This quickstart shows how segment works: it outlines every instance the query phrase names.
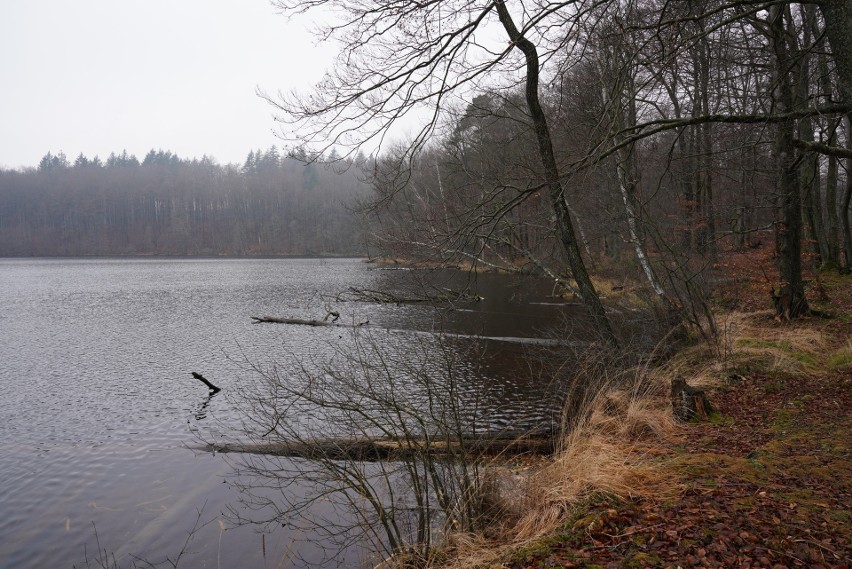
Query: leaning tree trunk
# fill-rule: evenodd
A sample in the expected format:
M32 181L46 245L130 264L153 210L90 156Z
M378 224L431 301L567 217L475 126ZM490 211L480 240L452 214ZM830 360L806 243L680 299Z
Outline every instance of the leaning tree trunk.
M796 166L795 145L795 125L792 120L778 123L776 137L776 155L779 171L779 184L782 206L782 217L776 233L776 245L781 283L773 292L777 318L785 320L790 320L807 313L809 309L805 295L801 269L801 248L802 216L800 182ZM784 6L770 7L770 22L773 52L775 57L776 77L774 92L775 103L779 112L784 113L792 111L794 102L792 86L790 82L791 63L785 37Z
M582 297L582 301L592 318L596 331L605 343L611 347L618 348L618 343L604 310L603 306L585 267L575 233L556 161L551 137L546 117L540 103L538 91L539 73L540 66L536 46L518 30L503 0L496 0L495 5L500 21L514 46L524 54L526 62L526 84L525 95L537 140L540 158L543 164L546 185L550 202L555 214L559 237L567 258L568 264Z

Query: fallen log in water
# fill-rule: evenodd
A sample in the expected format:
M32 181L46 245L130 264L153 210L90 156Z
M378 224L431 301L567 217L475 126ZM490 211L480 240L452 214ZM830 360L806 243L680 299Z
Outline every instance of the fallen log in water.
M258 443L228 443L207 445L203 450L225 453L242 453L304 458L316 460L353 460L360 461L401 460L427 455L450 458L461 455L471 458L485 457L552 454L554 447L553 434L548 430L515 435L505 434L487 434L448 439L368 438L364 437L321 439L294 441L274 441Z
M318 326L351 327L360 327L369 324L369 321L362 322L352 325L338 323L334 321L320 320L309 320L294 318L286 318L266 316L262 317L251 316L251 319L255 321L255 323L272 323L297 325Z
M419 296L400 296L384 291L351 287L347 291L337 295L336 300L340 302L356 301L361 302L369 302L383 304L394 304L439 303L466 302L479 302L484 298L468 291L457 291L447 288L436 289L437 293L425 293Z
M250 316L256 323L271 323L290 324L314 326L332 326L337 325L333 322L329 322L324 320L308 320L293 318L283 318L266 316L260 317Z

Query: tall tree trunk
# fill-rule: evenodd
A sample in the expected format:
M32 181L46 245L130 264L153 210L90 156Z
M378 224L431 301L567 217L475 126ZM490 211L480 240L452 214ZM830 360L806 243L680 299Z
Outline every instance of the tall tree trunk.
M637 260L651 287L657 297L667 302L664 290L656 275L646 251L638 213L639 201L636 196L637 190L637 182L634 147L623 147L616 154L617 159L616 168L619 189L625 211L629 234ZM622 61L618 54L602 52L602 56L607 58L610 65L606 65L599 57L597 61L598 72L601 78L601 91L604 108L610 112L611 132L621 132L627 125L634 126L636 122L635 99L630 79L621 82L618 73L628 73L623 65L615 65L616 69L612 69L613 61ZM623 97L627 97L631 100L624 104Z
M826 208L825 227L828 255L823 262L833 266L840 266L840 252L838 228L837 189L839 166L838 157L829 154L825 179L825 202ZM811 23L811 33L818 38L816 45L817 61L822 92L827 99L833 100L836 89L834 88L826 54L828 48L824 35L819 27L815 18ZM837 129L841 127L842 121L830 123L827 145L834 146L837 142Z
M819 153L811 152L806 155L802 161L801 176L801 187L804 192L805 213L812 242L812 252L819 258L819 264L826 262L829 257L828 242L823 221L821 193L821 180L819 164L820 157ZM807 107L809 103L812 31L816 24L816 8L812 5L801 6L803 20L801 42L798 50L797 87L795 94L795 106L800 107ZM799 120L798 133L799 139L806 142L814 142L814 126L812 118L808 117Z
M692 178L687 164L689 153L687 137L691 129L678 132L677 140L678 156L680 163L678 175L681 192L679 204L682 217L677 228L679 244L684 251L690 251L692 247L692 240L693 222L692 218L693 206L693 193ZM680 100L679 74L677 68L672 68L670 82L664 80L664 86L671 102L674 119L682 119Z
M821 0L818 4L825 22L825 33L831 48L832 55L839 80L838 84L842 101L847 104L852 104L852 3L848 0ZM843 232L844 262L847 269L852 269L852 233L850 233L849 211L850 199L852 195L852 159L848 159L847 182L839 213L840 213ZM852 134L852 113L848 113L845 118L845 122L847 134L847 143L852 149L852 143L849 139Z
M841 202L840 212L842 216L843 236L844 260L844 265L847 271L852 271L852 230L850 230L850 215L852 215L850 211L850 201L852 201L852 176L848 175L846 186L843 198ZM852 169L852 159L849 159L849 168Z
M495 5L500 21L512 44L524 54L526 65L526 86L525 93L526 101L531 117L538 144L540 158L543 164L548 193L555 215L560 240L566 255L569 267L580 291L584 305L592 317L596 331L608 346L618 348L618 341L614 334L599 297L585 267L574 231L571 218L554 153L552 141L546 117L540 103L538 89L540 64L536 47L517 28L503 0L496 0Z
M702 253L708 253L712 259L716 257L715 226L715 216L713 196L712 161L713 148L712 123L705 123L696 127L694 155L696 164L695 198L700 224L697 233L697 250ZM694 87L693 100L693 116L710 115L709 99L710 85L710 47L706 36L703 22L699 20L696 24L700 38L692 48L692 56Z
M852 201L852 158L847 160L846 186L839 210L841 218L843 238L844 260L844 265L847 270L852 270L852 231L850 231L850 201ZM852 120L847 116L845 121L846 131L847 145L852 151Z
M829 42L839 79L839 87L843 102L852 104L852 3L848 0L822 0L818 2L825 22L825 32Z
M827 164L825 197L827 217L827 225L826 230L828 246L828 257L825 261L830 265L837 267L839 265L838 226L837 187L839 166L839 162L836 156L830 155ZM836 136L833 131L829 139L827 144L832 145L836 144Z
M704 242L712 259L717 257L715 207L713 193L713 123L705 123L701 128L701 148L700 152L702 183L704 194L704 205L706 213L706 225ZM711 57L709 43L705 35L699 42L701 65L700 70L702 90L701 95L701 104L703 115L711 115L710 102L710 61ZM702 33L705 31L701 25Z
M809 311L804 289L801 270L801 246L802 216L800 182L796 167L795 145L795 125L792 120L777 124L776 145L776 155L779 171L779 184L782 218L776 233L776 245L781 283L779 290L775 292L777 315L784 319L792 319ZM775 5L770 8L769 17L772 49L775 60L776 75L773 99L779 114L793 111L794 101L793 88L790 81L791 63L785 33L785 15L783 6Z

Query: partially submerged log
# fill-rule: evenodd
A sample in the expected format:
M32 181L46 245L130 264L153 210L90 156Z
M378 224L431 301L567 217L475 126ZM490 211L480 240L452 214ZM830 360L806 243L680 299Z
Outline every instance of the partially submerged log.
M497 434L487 434L451 439L414 439L402 438L398 439L357 437L290 441L273 441L261 443L231 443L207 445L204 449L212 452L257 454L323 460L352 460L369 462L385 460L404 460L428 455L447 458L463 455L467 458L526 455L544 455L553 453L554 443L552 434L549 430L528 433L521 435Z
M272 323L298 325L315 326L355 327L360 327L369 324L369 321L362 322L352 325L341 324L336 322L336 317L333 321L321 320L309 320L294 318L286 318L266 316L262 317L251 316L251 319L255 321L255 323Z
M350 287L348 291L337 295L336 300L340 302L354 301L361 302L370 302L382 304L394 304L439 303L464 302L478 302L484 299L480 295L465 291L457 291L447 288L436 289L436 294L426 293L420 296L400 296L384 291Z
M671 399L674 417L678 420L685 422L692 421L707 421L716 412L710 403L704 390L688 385L684 379L680 378L674 378L671 384Z
M255 323L271 323L290 324L314 326L330 326L337 325L333 322L329 322L324 320L308 320L293 318L283 318L267 316L260 317L251 316L251 319L255 321Z
M212 394L218 393L221 389L214 385L201 374L195 372L191 372L191 375L205 384L209 389Z

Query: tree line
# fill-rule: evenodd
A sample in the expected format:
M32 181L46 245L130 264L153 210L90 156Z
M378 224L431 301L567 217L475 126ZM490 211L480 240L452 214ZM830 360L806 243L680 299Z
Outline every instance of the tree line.
M520 266L548 275L578 295L591 313L603 338L615 344L588 271L612 270L641 279L652 298L710 335L716 329L706 298L713 285L712 267L721 251L774 243L777 272L766 276L780 318L792 318L809 312L801 266L852 268L849 208L852 191L852 5L846 0L796 2L725 0L608 0L555 2L449 0L429 3L335 4L341 17L322 31L346 45L336 69L309 94L270 98L298 141L321 151L329 145L351 140L353 151L367 141L380 139L403 114L427 107L433 119L407 141L390 149L375 163L372 236L392 254L472 263L515 270ZM277 1L284 12L313 8L317 3L305 0Z
M363 241L352 207L366 187L349 161L334 168L283 155L274 147L249 152L244 165L220 165L207 156L197 159L182 159L170 151L150 150L141 161L125 151L111 154L105 161L80 155L72 162L62 153L47 153L35 168L0 171L0 256L213 255L362 255Z

